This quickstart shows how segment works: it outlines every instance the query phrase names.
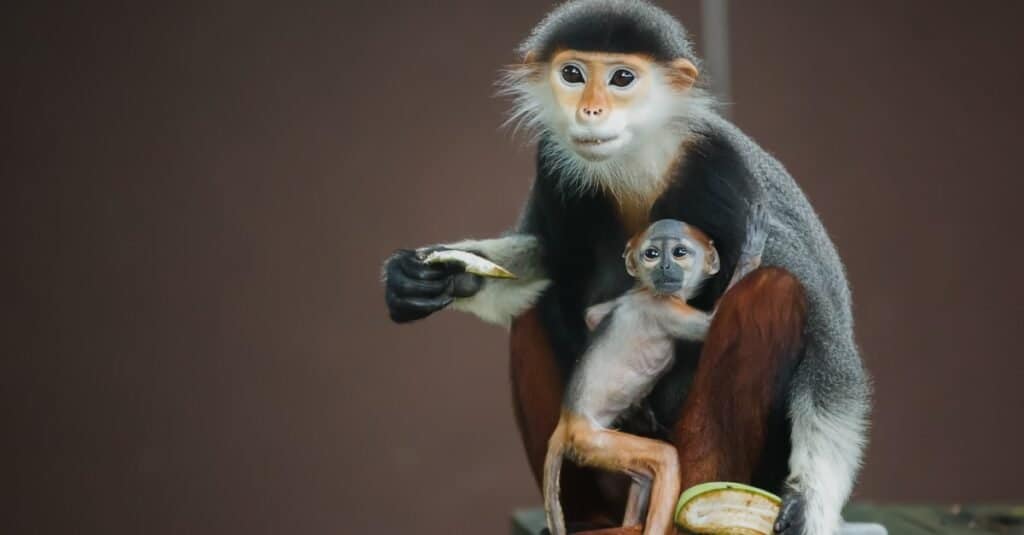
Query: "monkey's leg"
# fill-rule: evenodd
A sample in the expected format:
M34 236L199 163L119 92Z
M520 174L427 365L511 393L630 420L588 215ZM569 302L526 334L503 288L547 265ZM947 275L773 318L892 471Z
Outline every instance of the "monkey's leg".
M629 494L627 500L626 510L623 517L622 525L626 527L640 525L644 516L650 496L651 486L651 481L643 477L637 476L630 486Z
M570 443L569 447L581 464L647 478L651 481L648 511L644 528L644 534L674 534L673 520L675 505L680 493L679 467L676 449L667 443L617 431L594 427L590 422L578 417L567 419L567 430Z
M559 420L562 408L563 382L550 345L536 310L530 310L513 321L510 337L510 370L514 409L520 434L532 472L539 487L543 490L542 481L548 442ZM562 506L567 524L582 523L594 527L610 527L616 525L623 506L604 496L595 470L564 463L561 472Z
M802 286L790 272L776 268L759 268L740 280L722 299L707 335L691 388L673 432L673 441L679 453L683 488L710 481L731 481L751 483L760 467L763 452L785 432L785 397L793 371L803 352L802 342L806 305ZM785 475L786 457L780 454L778 459L779 479Z

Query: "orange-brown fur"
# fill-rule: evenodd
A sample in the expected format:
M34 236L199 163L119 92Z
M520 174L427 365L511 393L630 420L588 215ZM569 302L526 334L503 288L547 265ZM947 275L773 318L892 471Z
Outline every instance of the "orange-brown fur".
M535 310L530 310L512 322L510 341L510 371L515 415L520 434L535 481L540 487L543 476L543 466L549 439L558 422L562 406L563 382L552 349ZM563 485L574 490L563 499L568 520L581 521L596 525L614 525L614 520L608 516L619 516L623 510L624 504L610 502L601 492L594 469L568 465L563 468Z
M677 89L682 90L690 89L696 81L698 76L698 71L692 62L683 58L679 58L670 63L670 67L667 71L670 84Z
M632 236L630 243L639 238L649 223L649 214L653 199L662 193L663 188L652 192L651 198L632 199L620 201L617 212L619 220L626 232Z
M675 501L680 492L678 473L679 469L677 453L674 447L662 441L646 438L614 430L597 427L585 418L568 411L564 411L551 437L549 444L549 455L555 451L560 457L563 452L583 465L595 467L614 472L625 472L645 477L653 480L649 501L651 510L648 514L648 528L656 525L660 528L656 531L644 529L645 533L669 534L673 532L672 521Z

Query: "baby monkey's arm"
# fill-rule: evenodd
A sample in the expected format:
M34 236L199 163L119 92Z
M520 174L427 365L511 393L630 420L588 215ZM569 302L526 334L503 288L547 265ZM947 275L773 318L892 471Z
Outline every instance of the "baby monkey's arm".
M712 319L712 314L699 310L685 303L682 299L671 298L666 317L663 324L667 334L674 338L692 341L703 341Z
M621 297L588 307L585 312L585 321L589 330L593 331L601 322L619 303Z

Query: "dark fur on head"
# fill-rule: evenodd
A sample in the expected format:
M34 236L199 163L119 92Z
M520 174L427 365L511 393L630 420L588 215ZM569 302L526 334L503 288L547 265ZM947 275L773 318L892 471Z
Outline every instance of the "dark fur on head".
M686 58L699 68L699 61L682 25L672 16L660 8L642 0L574 0L563 4L550 13L521 45L518 50L525 58L529 53L536 61L547 61L555 51L564 48L585 51L650 54L658 61L669 61L679 58Z

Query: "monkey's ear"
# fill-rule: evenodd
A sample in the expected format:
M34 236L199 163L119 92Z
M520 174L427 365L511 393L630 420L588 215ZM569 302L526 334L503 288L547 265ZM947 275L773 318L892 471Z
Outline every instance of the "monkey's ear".
M630 276L635 278L637 275L637 271L636 260L634 252L637 246L639 246L642 234L637 234L628 241L622 256L624 259L627 272Z
M531 64L535 62L538 55L535 50L530 50L523 56L522 63L525 64Z
M720 271L720 259L717 250L714 246L713 241L709 241L708 246L708 253L705 262L705 269L708 276L712 276L716 274Z
M690 61L684 58L678 58L668 63L668 72L669 80L672 86L682 91L689 89L694 85L698 78L699 73L695 65Z

